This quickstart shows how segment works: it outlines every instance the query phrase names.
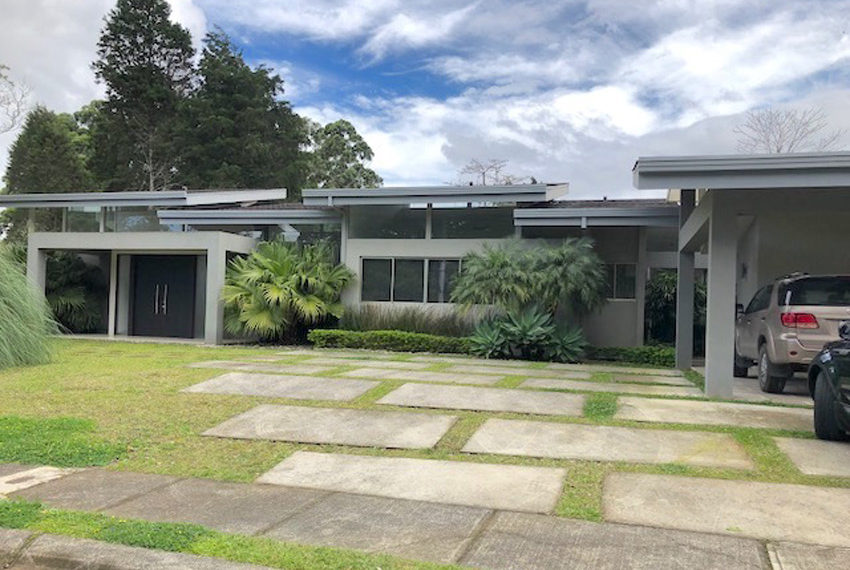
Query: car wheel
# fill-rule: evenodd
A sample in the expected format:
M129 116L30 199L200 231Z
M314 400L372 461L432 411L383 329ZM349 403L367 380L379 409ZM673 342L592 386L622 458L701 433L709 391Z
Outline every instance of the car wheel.
M748 374L749 367L751 366L751 362L749 359L745 359L739 356L736 349L734 357L733 370L733 376L736 378L746 378Z
M766 345L762 344L759 349L758 370L758 377L760 388L763 392L770 393L782 393L784 389L787 378L787 376L777 372L776 365L771 362L767 350Z
M817 437L824 440L835 441L844 441L848 440L848 435L839 426L836 409L834 395L828 384L830 382L824 372L820 372L816 380L814 398L814 426Z

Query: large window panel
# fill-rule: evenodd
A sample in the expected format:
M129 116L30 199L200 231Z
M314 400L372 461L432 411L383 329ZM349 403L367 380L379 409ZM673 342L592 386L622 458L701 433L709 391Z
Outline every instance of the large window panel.
M460 260L442 260L432 259L428 261L428 297L427 301L430 303L445 303L449 302L452 288L460 267Z
M362 264L362 282L361 297L363 301L391 301L392 274L392 259L363 259Z
M395 268L393 294L393 301L400 302L424 302L424 260L420 259L395 259Z
M69 207L66 215L67 225L68 232L98 232L100 228L99 211L100 207Z
M445 208L433 207L432 212L432 238L458 238L462 239L489 238L504 238L514 235L513 209L500 207L460 208Z
M357 239L425 239L426 210L422 208L412 208L408 206L354 206L350 208L349 227L349 237Z

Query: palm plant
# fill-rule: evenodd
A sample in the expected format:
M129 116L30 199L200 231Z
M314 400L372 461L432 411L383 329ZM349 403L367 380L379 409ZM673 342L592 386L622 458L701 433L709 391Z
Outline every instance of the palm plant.
M57 252L48 259L47 270L47 284L46 297L56 319L63 329L76 333L100 332L103 327L103 305L107 292L107 282L100 268L86 264L79 256L65 252Z
M306 334L306 327L320 323L332 317L340 317L344 311L339 297L343 288L353 279L353 274L343 265L335 263L332 247L326 241L304 246L276 241L262 243L249 256L235 258L228 266L223 294L225 305L225 327L228 332L235 335L254 337L264 341L300 341Z
M533 256L517 241L511 241L499 246L485 244L481 252L470 253L463 260L463 269L456 279L451 295L451 300L467 309L475 305L493 305L504 310L512 310L519 309L530 303L533 298L534 285Z

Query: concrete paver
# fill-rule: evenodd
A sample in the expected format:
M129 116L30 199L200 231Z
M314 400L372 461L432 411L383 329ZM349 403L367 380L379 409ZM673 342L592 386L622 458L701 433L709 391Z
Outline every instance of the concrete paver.
M600 372L617 373L641 375L668 376L674 377L683 375L681 371L674 369L633 367L592 363L573 364L567 363L550 363L545 366L550 369L561 370L578 370L594 372Z
M494 375L470 374L466 373L456 374L441 372L417 371L411 371L371 368L360 368L355 370L344 372L343 376L359 378L382 379L389 379L444 383L491 385L500 381L500 376Z
M5 568L4 564L17 552L24 546L31 533L26 531L0 528L0 568Z
M756 378L733 378L733 389L734 399L756 402L770 402L813 407L813 400L808 391L808 384L806 378L798 376L788 380L782 394L765 393L760 389Z
M505 367L530 369L540 369L534 362L521 360L485 359L470 356L452 355L414 355L407 360L417 362L442 363L447 363L465 365Z
M659 384L677 386L682 386L695 388L694 384L685 378L678 376L650 375L628 374L613 374L612 378L614 382L649 384Z
M448 563L453 562L481 523L492 511L480 508L350 494L334 494L290 518L265 534L276 539L316 545L342 547L389 554L406 558Z
M6 495L66 476L78 470L67 468L59 468L47 466L42 466L23 471L15 472L11 474L0 477L0 496Z
M791 541L842 547L850 547L850 527L847 523L847 514L850 510L850 489L783 484L630 473L610 473L605 480L603 494L604 516L608 521L751 537L770 540Z
M828 547L786 542L767 544L767 550L773 570L836 570L842 568L850 568L850 549L844 548Z
M319 365L326 367L331 366L349 366L396 369L403 370L422 370L432 365L430 363L401 361L397 360L382 359L347 358L343 357L323 356L316 356L309 359L309 363Z
M267 405L262 405L254 408L204 432L202 435L242 439L259 439L305 443L312 443L394 448L428 448L434 446L456 420L457 416L405 412Z
M10 463L6 464L0 464L0 477L5 477L17 473L30 470L36 467L32 465L26 465L15 463Z
M575 394L545 393L508 389L421 384L405 384L377 401L377 403L413 407L474 410L559 415L581 416L583 412L584 396Z
M323 378L308 376L293 376L234 372L227 373L183 389L182 392L216 394L259 396L298 399L344 401L352 400L378 385L375 381L338 378Z
M843 442L834 442L818 440L810 440L791 438L774 438L780 449L786 454L802 473L813 475L822 475L844 477L850 477L850 444Z
M763 568L764 562L760 544L753 540L652 528L589 522L520 513L499 512L460 562L473 567L499 569L544 570L590 568L597 570L649 569L656 570L677 570L687 568L706 570L747 570Z
M457 364L445 369L441 372L449 373L464 374L468 373L477 374L496 374L502 376L512 375L519 376L549 378L563 378L588 379L592 376L589 372L575 371L568 371L524 368L508 366L483 365L477 364L473 365Z
M656 399L631 397L620 397L618 401L618 410L615 415L615 419L656 422L716 425L725 425L805 431L813 431L812 409L792 408L753 404Z
M98 510L177 481L177 477L140 473L108 471L100 469L86 469L46 483L16 492L14 496L26 499L41 501L55 508L78 510Z
M492 508L545 513L553 509L561 492L565 469L558 468L499 465L407 458L358 456L342 454L329 454L298 451L259 478L258 482L405 499Z
M524 388L531 388L577 390L597 392L628 393L634 394L680 396L703 396L702 391L695 387L619 383L615 382L607 382L530 378L519 385Z
M223 361L204 361L188 365L193 368L213 369L228 370L246 372L260 372L286 374L292 375L297 374L306 375L324 373L334 366L326 366L310 364L275 364L255 362Z
M515 420L489 419L474 433L461 451L471 453L489 453L518 456L646 463L682 463L690 465L744 469L752 469L753 465L743 448L729 435L699 432L677 432L673 431Z
M265 530L306 506L326 496L325 492L296 488L290 488L268 485L254 485L198 479L184 480L107 509L107 513L120 517L142 519L161 522L190 522L225 532L245 534L255 534Z

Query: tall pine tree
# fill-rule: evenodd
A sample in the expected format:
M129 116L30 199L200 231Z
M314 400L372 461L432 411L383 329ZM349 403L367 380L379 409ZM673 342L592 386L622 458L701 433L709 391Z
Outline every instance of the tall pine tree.
M308 180L309 187L322 188L376 188L383 184L382 178L365 164L373 158L373 150L350 122L341 119L322 127L315 123L312 132L312 143L313 147Z

